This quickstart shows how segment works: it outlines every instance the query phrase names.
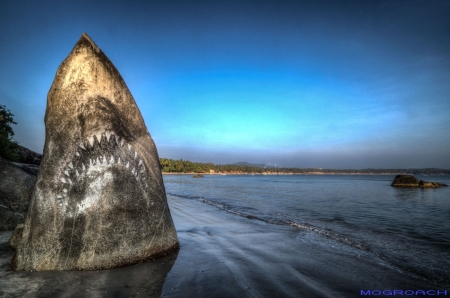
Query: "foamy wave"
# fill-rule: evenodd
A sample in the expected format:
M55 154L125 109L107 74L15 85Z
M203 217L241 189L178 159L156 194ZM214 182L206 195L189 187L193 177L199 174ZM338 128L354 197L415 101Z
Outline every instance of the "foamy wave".
M272 219L270 220L259 217L234 210L229 206L225 204L213 201L197 196L180 195L176 194L168 193L171 195L191 199L195 199L203 203L208 204L225 211L245 218L259 220L271 224L285 225L289 225L296 228L307 230L340 242L351 246L351 247L366 251L370 251L370 247L365 243L351 239L347 236L317 227L311 225L306 223L300 223L288 220L278 219Z

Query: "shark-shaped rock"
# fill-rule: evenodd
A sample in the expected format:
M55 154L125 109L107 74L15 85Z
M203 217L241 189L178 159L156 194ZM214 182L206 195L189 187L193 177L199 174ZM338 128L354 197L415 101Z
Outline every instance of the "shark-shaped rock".
M168 206L160 168L157 150L134 100L123 79L112 63L84 32L70 54L59 67L48 95L45 119L46 135L44 152L23 233L11 266L17 270L37 271L50 270L97 270L129 265L170 253L180 247Z

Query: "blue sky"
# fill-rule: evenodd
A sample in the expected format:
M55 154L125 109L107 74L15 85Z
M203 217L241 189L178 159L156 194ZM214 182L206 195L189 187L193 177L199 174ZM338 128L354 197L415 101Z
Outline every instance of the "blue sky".
M72 49L82 32L87 32L119 70L135 99L158 149L160 157L218 163L232 163L240 161L275 164L290 167L355 168L396 168L431 167L450 168L450 18L450 1L164 1L1 1L0 8L0 103L6 105L15 115L15 140L34 151L42 152L45 138L44 118L47 94L59 65Z

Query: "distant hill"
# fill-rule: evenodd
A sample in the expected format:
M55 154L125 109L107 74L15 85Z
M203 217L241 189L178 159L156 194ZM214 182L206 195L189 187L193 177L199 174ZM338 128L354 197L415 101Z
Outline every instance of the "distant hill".
M240 166L255 167L264 168L267 166L264 164L256 164L244 162L238 162L230 165Z

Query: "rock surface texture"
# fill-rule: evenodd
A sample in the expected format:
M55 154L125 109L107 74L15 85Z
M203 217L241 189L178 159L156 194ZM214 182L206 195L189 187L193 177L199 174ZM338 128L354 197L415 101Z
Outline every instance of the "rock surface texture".
M412 175L397 175L391 185L391 186L398 187L411 187L432 188L439 188L445 186L449 186L447 185L442 183L434 182L429 182L421 180L420 181L415 177Z
M424 188L439 188L444 186L448 186L449 185L441 183L435 182L429 182L422 180L420 180L419 183L419 187Z
M396 175L393 182L392 182L391 186L402 187L418 187L419 185L419 180L415 177L412 175Z
M19 243L23 233L24 224L18 224L15 229L8 242L9 246L14 249L17 249L17 247Z
M18 153L20 160L21 163L32 164L40 166L39 165L42 158L42 155L31 150L27 148L20 145L18 145L19 149L18 148Z
M35 184L38 166L14 163L0 157L0 231L14 230L17 225L25 222L26 217Z
M12 267L17 270L37 271L50 270L90 270L105 269L137 263L170 253L179 247L177 236L168 206L156 148L136 104L121 75L105 55L84 32L70 54L59 67L48 95L45 119L46 137L43 156L23 234L12 262Z

